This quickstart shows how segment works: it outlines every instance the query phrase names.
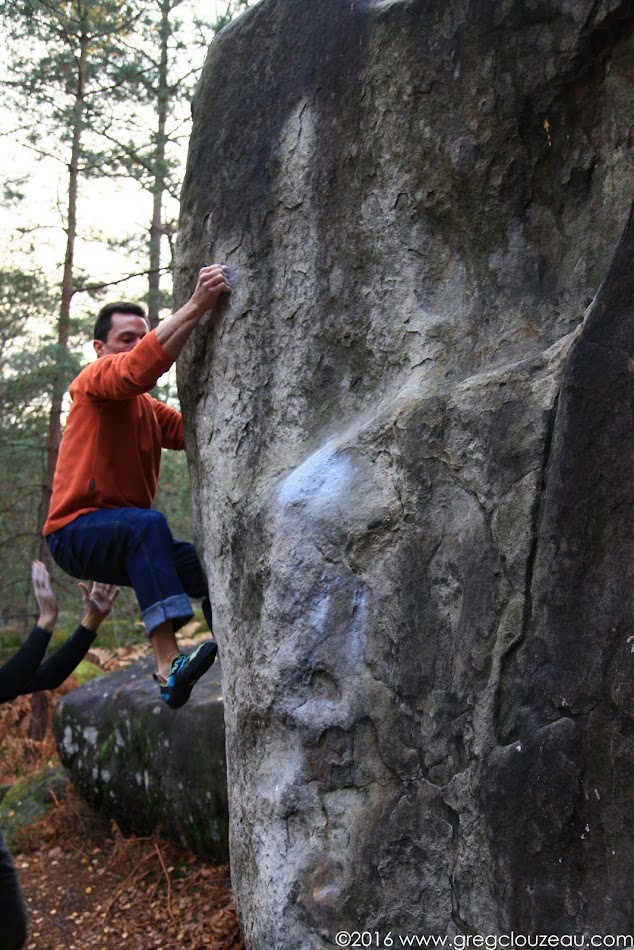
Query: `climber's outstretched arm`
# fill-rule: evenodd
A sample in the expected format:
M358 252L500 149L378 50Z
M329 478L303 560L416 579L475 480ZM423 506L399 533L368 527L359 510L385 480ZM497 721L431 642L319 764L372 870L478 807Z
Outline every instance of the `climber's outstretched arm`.
M156 338L168 355L176 359L194 329L204 314L215 307L222 293L231 293L228 269L223 265L212 264L201 269L199 273L196 287L190 299L170 318L158 326L155 332Z

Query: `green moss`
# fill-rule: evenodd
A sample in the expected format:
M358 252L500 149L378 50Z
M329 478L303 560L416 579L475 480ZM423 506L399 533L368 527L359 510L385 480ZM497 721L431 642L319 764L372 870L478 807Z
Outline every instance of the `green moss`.
M87 660L82 660L74 672L74 675L80 685L93 679L103 675L103 671L99 667Z
M215 817L204 822L190 820L184 821L184 836L189 847L198 854L204 855L217 864L223 864L229 861L228 838L229 832L227 820L221 817Z
M115 740L114 735L109 735L107 739L100 745L97 756L97 762L100 767L107 763L111 754Z
M0 824L3 830L3 834L11 850L20 850L29 840L29 828L39 822L54 805L52 791L57 799L62 798L69 783L61 766L46 768L15 783L6 793L0 804Z
M142 720L130 719L129 724L130 731L125 740L127 754L140 772L145 771L144 763L151 763L155 755L154 737L145 728ZM154 823L158 823L160 810L162 803L162 791L159 782L150 782L145 792L145 800L144 804ZM136 770L132 767L131 771Z

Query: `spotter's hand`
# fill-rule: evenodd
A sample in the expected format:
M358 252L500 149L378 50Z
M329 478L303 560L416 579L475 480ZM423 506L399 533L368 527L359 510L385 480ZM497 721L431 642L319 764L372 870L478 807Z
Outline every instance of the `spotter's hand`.
M32 561L31 573L33 588L39 610L38 627L52 631L56 623L58 612L58 606L56 598L52 590L49 572L43 563L39 561Z

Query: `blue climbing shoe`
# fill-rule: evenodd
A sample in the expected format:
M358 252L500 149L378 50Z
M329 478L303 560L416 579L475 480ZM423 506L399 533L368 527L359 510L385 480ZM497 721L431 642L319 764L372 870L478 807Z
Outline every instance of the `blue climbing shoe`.
M206 641L189 655L180 654L173 659L167 681L163 682L159 679L161 697L171 709L177 709L181 707L188 701L193 687L201 676L212 666L217 654L217 644L213 641Z

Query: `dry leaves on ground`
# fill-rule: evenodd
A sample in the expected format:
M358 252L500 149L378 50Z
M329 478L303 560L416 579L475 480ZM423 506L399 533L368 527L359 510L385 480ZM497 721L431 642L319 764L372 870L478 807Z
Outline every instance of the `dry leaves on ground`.
M20 854L14 856L29 913L29 935L25 950L111 950L245 950L232 901L228 867L212 867L194 854L181 851L157 832L148 838L124 837L115 824L95 812L72 791L45 818L30 830L29 841Z

